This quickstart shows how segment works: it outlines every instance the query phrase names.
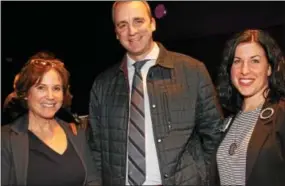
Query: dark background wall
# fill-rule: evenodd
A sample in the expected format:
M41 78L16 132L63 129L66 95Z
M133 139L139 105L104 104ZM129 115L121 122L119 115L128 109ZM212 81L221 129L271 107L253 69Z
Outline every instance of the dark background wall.
M111 10L112 2L32 2L5 2L1 1L1 12L1 42L2 46L1 63L1 102L2 106L6 96L12 91L12 84L14 76L21 68L30 56L41 50L49 50L55 53L59 58L63 59L67 68L71 74L71 90L74 96L72 110L80 114L88 114L89 91L96 76L105 69L120 60L123 55L124 51L116 39L111 19ZM217 74L217 69L221 60L221 55L225 42L233 33L246 28L259 28L268 31L277 41L285 54L285 2L169 2L154 2L149 2L153 11L158 4L164 4L168 13L162 18L157 20L157 29L153 37L162 43L169 49L193 56L205 63L214 82Z

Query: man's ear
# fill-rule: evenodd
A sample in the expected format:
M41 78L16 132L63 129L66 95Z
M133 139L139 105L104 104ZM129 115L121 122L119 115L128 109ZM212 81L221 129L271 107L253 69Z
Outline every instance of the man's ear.
M154 31L156 30L156 22L154 18L152 16L151 21L151 30Z

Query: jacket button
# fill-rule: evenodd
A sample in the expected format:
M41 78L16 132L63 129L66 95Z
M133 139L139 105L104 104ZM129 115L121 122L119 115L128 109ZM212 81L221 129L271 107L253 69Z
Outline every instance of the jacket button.
M170 176L168 174L164 174L164 178L168 178Z
M158 141L159 144L162 140L160 138L156 141Z
M152 108L156 108L156 105L154 104L153 103Z

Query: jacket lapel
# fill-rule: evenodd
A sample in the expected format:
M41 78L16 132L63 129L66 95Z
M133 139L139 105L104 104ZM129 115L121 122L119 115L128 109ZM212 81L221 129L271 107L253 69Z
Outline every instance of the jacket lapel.
M250 140L249 143L247 153L247 158L246 163L247 161L246 168L246 180L248 180L257 159L260 151L263 145L269 134L272 130L272 123L275 117L276 110L277 104L272 104L266 103L268 104L265 104L261 111L260 115L256 124Z
M11 128L15 133L11 135L11 145L13 160L15 168L15 173L17 181L17 185L21 185L25 186L26 184L27 176L28 160L29 146L28 137L26 132L28 124L28 119L27 115L25 115L17 120L12 124Z

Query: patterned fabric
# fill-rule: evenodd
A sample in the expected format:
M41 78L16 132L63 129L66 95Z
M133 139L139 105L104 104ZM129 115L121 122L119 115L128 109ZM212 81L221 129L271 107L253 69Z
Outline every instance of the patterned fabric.
M221 185L245 185L245 181L247 150L249 142L261 109L261 107L256 108L258 109L252 111L246 112L242 112L237 116L232 125L229 131L220 145L218 149L217 156L217 160L220 176ZM229 149L232 143L237 143L237 148L234 154L232 155L229 154Z
M146 60L143 61L137 61L134 65L135 69L135 73L133 79L132 91L131 98L130 115L129 128L128 153L128 178L130 185L141 185L144 183L146 175L145 149L145 121L144 100L143 83L141 71L142 66L148 61Z

